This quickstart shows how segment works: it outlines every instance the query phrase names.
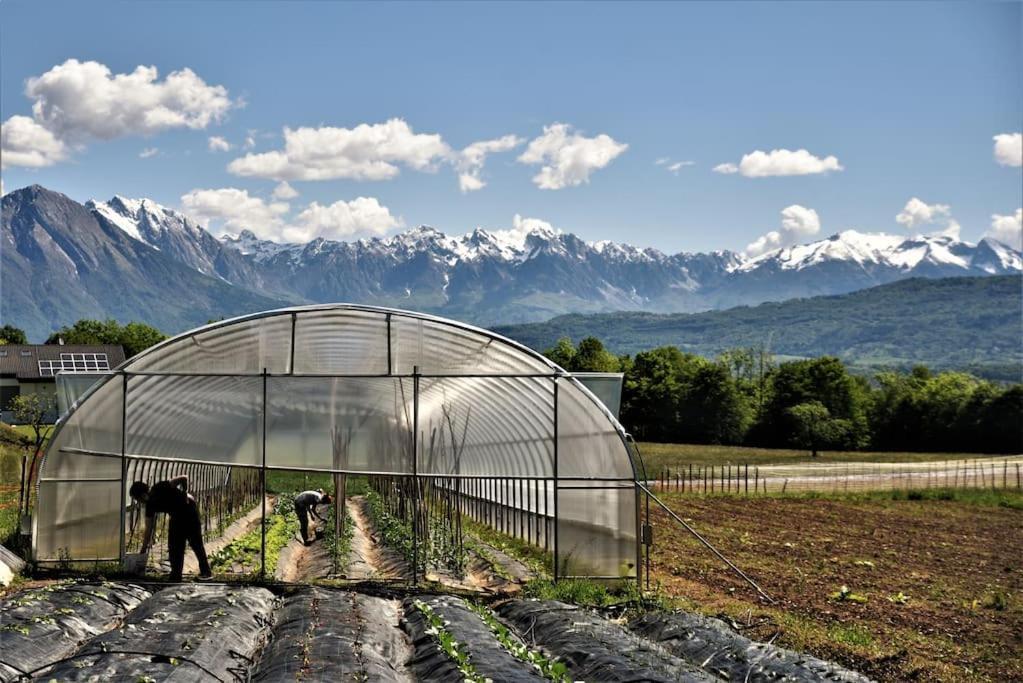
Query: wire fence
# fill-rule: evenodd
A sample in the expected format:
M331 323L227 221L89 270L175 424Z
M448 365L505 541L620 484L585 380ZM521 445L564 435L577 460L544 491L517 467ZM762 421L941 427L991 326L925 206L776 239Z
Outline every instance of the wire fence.
M744 495L795 493L830 493L928 489L932 488L1012 490L1023 490L1023 455L997 457L898 463L873 462L827 463L808 463L789 465L752 465L747 463L716 465L685 465L664 468L646 484L654 490L698 495L721 494Z

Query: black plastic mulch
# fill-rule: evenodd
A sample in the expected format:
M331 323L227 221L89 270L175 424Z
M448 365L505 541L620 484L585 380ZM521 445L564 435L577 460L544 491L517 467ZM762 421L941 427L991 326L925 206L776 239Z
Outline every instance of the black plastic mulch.
M133 609L152 594L138 585L102 582L98 583L67 583L26 590L6 597L0 603L0 681L16 681L21 675L61 659L73 653L84 642L115 626Z
M778 681L808 682L823 681L838 683L868 683L870 679L833 663L772 645L753 641L739 634L721 620L683 612L668 613L648 613L630 621L629 628L638 634L660 643L671 653L714 672L727 680L745 683L774 683Z
M45 680L82 681L248 681L253 661L269 634L277 599L266 589L254 587L234 587L219 585L185 585L162 590L128 614L121 627L98 636L85 643L72 659L63 660L39 675Z
M272 633L271 641L261 656L253 681L296 681L359 680L392 681L407 680L403 672L404 656L396 606L381 598L366 596L347 591L316 588L300 589L287 597Z
M514 625L527 645L539 647L564 662L574 680L603 681L703 682L720 680L717 677L669 653L659 646L635 635L622 627L582 608L556 601L510 600L497 606L496 611L503 618Z
M478 674L491 680L512 683L535 683L545 680L534 667L517 658L504 648L484 621L467 607L462 599L451 596L435 596L425 595L418 598L426 604L445 622L445 630L458 642L464 644L470 663ZM406 615L406 629L413 641L415 655L409 666L423 680L461 681L465 678L459 672L457 666L440 647L433 635L427 632L429 624L414 604L411 598L405 601Z

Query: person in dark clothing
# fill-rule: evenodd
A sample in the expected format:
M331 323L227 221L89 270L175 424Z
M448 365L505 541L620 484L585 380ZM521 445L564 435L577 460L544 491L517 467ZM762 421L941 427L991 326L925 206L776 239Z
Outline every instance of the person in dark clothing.
M188 492L188 478L183 474L168 481L159 481L151 487L141 481L134 482L130 489L130 497L145 505L145 525L142 543L142 552L147 553L152 545L156 515L162 513L169 516L168 535L168 553L171 566L170 581L181 582L186 544L191 547L196 556L200 571L200 580L209 580L212 576L202 537L202 526L196 502Z
M311 542L308 533L308 519L310 515L317 521L323 521L316 510L317 506L323 504L330 504L332 501L331 495L325 493L322 489L314 490L305 491L297 495L294 500L295 510L299 520L302 540L307 545Z

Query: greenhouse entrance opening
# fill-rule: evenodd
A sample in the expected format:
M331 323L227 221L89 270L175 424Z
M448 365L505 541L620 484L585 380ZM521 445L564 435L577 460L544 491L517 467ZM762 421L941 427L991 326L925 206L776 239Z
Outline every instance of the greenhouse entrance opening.
M338 304L284 309L217 323L177 336L134 357L90 389L61 420L42 460L33 525L33 555L40 565L108 562L130 567L140 547L140 511L127 494L132 481L154 482L184 473L202 512L207 548L218 572L278 576L295 534L293 495L308 488L322 488L336 496L322 527L331 576L349 579L351 558L369 541L390 553L369 570L379 579L415 581L457 570L473 540L482 536L525 544L554 577L640 580L642 552L641 463L620 423L582 383L538 353L492 333L457 322L406 311Z

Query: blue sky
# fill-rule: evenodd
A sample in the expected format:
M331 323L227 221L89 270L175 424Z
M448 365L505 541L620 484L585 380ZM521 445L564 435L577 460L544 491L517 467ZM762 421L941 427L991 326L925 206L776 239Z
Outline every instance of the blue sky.
M589 240L610 239L671 251L740 250L774 230L769 246L813 239L847 229L904 233L948 230L953 221L970 241L991 230L993 214L1011 220L1023 201L1017 149L1023 115L1021 3L933 3L375 4L239 2L62 3L5 1L0 7L0 111L4 123L4 191L37 182L78 199L145 196L193 212L219 230L249 224L265 237L366 236L424 223L454 234L477 227L511 228L516 215L541 220ZM126 87L90 103L75 95L75 82L92 94L141 65L158 69L145 92ZM469 164L463 150L473 143L503 139L505 151L488 153L482 166ZM167 74L188 68L194 73L187 96L168 95ZM306 142L285 148L284 129L309 128ZM63 98L73 113L51 107L34 115L32 103ZM113 123L101 108L127 100L123 121ZM486 185L470 192L459 188L460 172ZM298 196L271 195L283 178ZM211 152L210 137L222 137L232 148ZM1004 134L1005 147L999 164L993 137ZM194 89L210 102L183 105ZM27 79L41 77L34 96L26 95ZM156 100L170 111L153 117Z

